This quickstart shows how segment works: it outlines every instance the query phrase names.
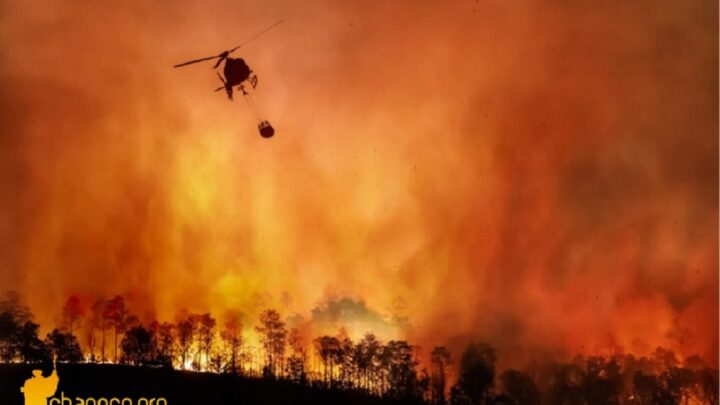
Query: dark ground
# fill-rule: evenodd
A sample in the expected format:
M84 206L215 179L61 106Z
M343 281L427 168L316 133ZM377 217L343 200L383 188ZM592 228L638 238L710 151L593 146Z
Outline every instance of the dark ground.
M404 403L399 401L385 400L357 392L336 391L315 387L303 387L284 381L274 381L213 374L185 372L167 369L113 365L81 364L58 364L58 373L60 381L56 394L57 399L62 391L66 397L99 398L131 398L136 405L139 398L164 397L169 405L203 405L226 404L251 405L271 404L275 405L292 404L356 404L387 405ZM19 389L37 366L22 364L0 364L0 405L23 405L23 396ZM49 375L51 367L43 367L44 375Z

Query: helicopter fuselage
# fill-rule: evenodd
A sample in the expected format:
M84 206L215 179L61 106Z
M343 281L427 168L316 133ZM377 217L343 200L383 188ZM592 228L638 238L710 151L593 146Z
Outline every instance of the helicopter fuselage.
M223 71L226 82L226 86L230 87L242 84L245 81L249 79L252 72L246 62L241 58L227 58L224 65Z

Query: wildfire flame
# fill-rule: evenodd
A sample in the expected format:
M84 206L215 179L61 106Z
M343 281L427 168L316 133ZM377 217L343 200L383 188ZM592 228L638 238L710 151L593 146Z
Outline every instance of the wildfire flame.
M250 330L264 308L277 308L289 322L312 335L345 327L354 338L372 329L385 339L406 338L428 348L439 343L457 347L476 337L496 345L501 360L513 365L537 358L623 351L645 354L663 345L683 356L697 353L714 365L718 360L717 117L717 45L713 6L532 2L527 4L459 2L442 6L415 2L324 2L308 4L245 2L243 7L179 5L171 9L148 2L67 4L48 0L7 6L0 17L2 30L0 170L0 286L20 291L45 329L60 323L60 306L71 293L89 300L121 294L139 318L172 320L181 309L218 314L240 310ZM256 100L279 133L270 141L257 137L253 114L213 93L216 76L206 67L172 71L172 63L231 45L281 13L294 18L241 52L260 79Z

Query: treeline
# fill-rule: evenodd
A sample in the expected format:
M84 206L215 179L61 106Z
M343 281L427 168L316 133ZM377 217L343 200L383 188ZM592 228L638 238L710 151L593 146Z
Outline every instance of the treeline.
M444 346L432 348L425 368L420 363L420 348L403 340L383 342L371 333L354 342L342 328L336 336L320 336L308 342L297 328L288 328L277 311L270 309L263 312L252 328L259 338L259 347L251 346L239 314L227 314L221 323L210 314L181 312L173 322L142 322L128 310L122 295L85 304L76 296L68 298L62 310L62 324L41 339L38 326L29 310L14 293L7 293L0 300L0 361L33 363L47 361L54 352L60 362L110 362L142 366L169 367L286 381L328 389L364 392L383 397L435 404L672 404L700 403L718 405L718 372L695 356L681 362L669 350L657 349L652 356L637 358L631 355L618 355L610 357L579 357L570 363L551 363L535 366L527 370L496 370L496 351L486 343L470 343L456 360Z

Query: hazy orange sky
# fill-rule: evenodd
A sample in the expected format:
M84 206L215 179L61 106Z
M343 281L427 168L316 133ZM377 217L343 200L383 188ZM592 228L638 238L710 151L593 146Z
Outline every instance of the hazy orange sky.
M717 1L660 2L464 1L128 1L112 5L102 1L58 1L0 2L0 289L18 289L46 328L59 323L60 307L70 293L86 296L124 294L135 313L171 320L177 311L242 310L251 326L259 311L272 305L294 322L333 332L342 323L355 335L372 328L386 338L403 337L424 345L459 345L471 338L489 340L509 364L530 358L626 350L644 355L659 345L718 362L718 82ZM260 78L255 100L278 133L270 141L257 136L256 119L242 100L228 102L209 63L172 70L173 64L226 50L281 18L284 23L238 51Z

